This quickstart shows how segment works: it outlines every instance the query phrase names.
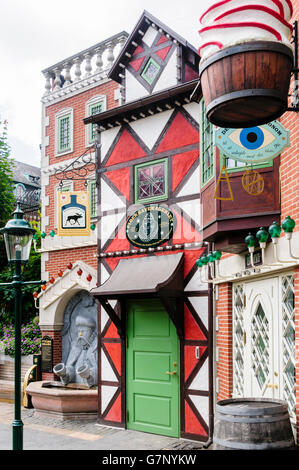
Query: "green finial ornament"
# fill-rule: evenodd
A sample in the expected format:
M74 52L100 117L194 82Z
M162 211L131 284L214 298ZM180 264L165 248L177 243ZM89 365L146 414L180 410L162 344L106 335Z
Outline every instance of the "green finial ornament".
M220 260L222 256L222 252L218 251L214 251L213 254L214 259L216 260Z
M259 243L266 243L269 237L269 235L267 231L266 231L262 226L256 234L256 239L257 239Z
M296 225L294 220L289 216L287 216L285 220L284 220L282 224L282 228L285 232L286 233L292 233Z
M41 233L41 238L45 239L46 235L46 233L44 232Z
M256 243L256 239L250 232L247 237L245 239L245 243L247 244L248 248L254 247Z
M274 221L272 225L269 227L268 231L272 239L273 238L279 238L279 237L281 233L282 229L278 223Z
M96 229L96 225L93 223L90 228L91 228L92 232L93 231Z
M50 236L53 238L55 236L55 232L53 229L50 233Z
M202 258L201 256L201 261L203 265L207 265L209 261L209 258L207 256L203 256Z
M197 267L199 268L203 267L203 264L200 257L196 262Z

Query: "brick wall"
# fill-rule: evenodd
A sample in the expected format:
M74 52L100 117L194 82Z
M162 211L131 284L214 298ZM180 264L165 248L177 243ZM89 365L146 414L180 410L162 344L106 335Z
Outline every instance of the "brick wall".
M232 347L232 283L226 283L219 285L218 296L218 300L216 304L216 314L218 318L218 330L216 344L219 353L217 366L218 390L217 401L230 398L232 394L233 384L233 370Z
M46 270L49 274L49 278L53 277L56 279L60 270L65 271L67 270L67 265L70 263L74 264L75 262L79 260L84 262L95 269L97 269L97 246L90 246L92 247L78 248L64 250L54 251L49 253L49 261L46 262Z

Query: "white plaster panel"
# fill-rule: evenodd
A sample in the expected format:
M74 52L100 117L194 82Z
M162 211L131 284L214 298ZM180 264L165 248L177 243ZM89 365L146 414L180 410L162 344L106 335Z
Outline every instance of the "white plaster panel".
M169 61L162 73L154 89L154 93L177 85L177 49L175 49L175 50L172 54L172 56Z
M103 161L107 154L110 148L120 129L120 127L119 126L108 130L101 133L101 161Z
M200 274L199 270L197 270L194 275L191 279L187 286L186 285L185 291L199 291L208 290L208 284L206 283L202 283L200 279Z
M110 275L107 270L102 263L101 268L101 285L105 283L108 279L110 276Z
M101 356L101 363L102 377L101 377L103 381L108 381L117 382L117 378L108 360L104 351L102 351Z
M192 390L198 390L205 391L209 390L209 363L207 358L204 363L200 369L197 375L196 375L189 388Z
M102 411L101 409L102 413L103 414L110 402L117 390L117 387L107 386L102 386L101 389L101 393Z
M200 107L198 103L194 102L188 104L183 106L186 111L192 116L195 121L199 124L200 120Z
M101 204L100 209L103 213L105 211L114 210L120 208L125 208L126 206L126 202L125 197L119 197L109 186L102 178L101 183Z
M144 43L150 47L151 47L157 35L157 31L151 26L150 25L142 39Z
M196 222L199 227L201 226L201 212L200 201L192 200L190 201L181 202L177 204L187 215Z
M189 297L189 300L206 328L208 331L208 298L207 296L205 297Z
M205 421L208 426L209 422L209 398L210 397L189 395L189 397L202 417Z
M101 306L101 331L102 333L109 319L109 317L105 310Z
M117 227L124 215L122 214L115 213L115 214L108 215L101 218L101 227L100 231L101 239L101 247L105 246L104 245L108 240L110 236L114 236L114 231L116 227Z
M134 101L138 99L149 95L150 94L141 84L131 73L130 71L126 69L126 102Z
M130 125L135 132L146 145L151 150L157 141L165 126L169 120L173 111L174 110L169 110L171 111L167 111L130 123Z
M178 194L178 197L185 196L187 196L200 193L200 169L199 164Z

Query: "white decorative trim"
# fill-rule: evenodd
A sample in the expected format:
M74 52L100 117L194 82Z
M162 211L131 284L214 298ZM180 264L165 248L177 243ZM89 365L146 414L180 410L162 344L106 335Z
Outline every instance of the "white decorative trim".
M92 231L90 236L59 236L55 235L53 238L48 236L42 240L42 245L41 252L48 252L64 250L77 248L81 248L95 246L97 245L97 228Z
M39 301L39 310L40 326L42 330L50 330L63 328L63 317L66 306L70 299L78 292L82 290L89 291L97 286L97 271L93 268L82 261L77 261L73 266L71 270L67 270L63 273L62 277L58 277L53 284L48 285L46 290L41 292L38 297ZM89 274L93 277L90 282L86 279ZM82 270L82 274L80 277L77 273L80 268Z
M73 108L65 108L61 110L55 115L55 157L60 157L67 154L73 153L74 133L74 112ZM70 118L70 147L68 150L64 151L59 151L59 120L64 117L68 116L69 114Z

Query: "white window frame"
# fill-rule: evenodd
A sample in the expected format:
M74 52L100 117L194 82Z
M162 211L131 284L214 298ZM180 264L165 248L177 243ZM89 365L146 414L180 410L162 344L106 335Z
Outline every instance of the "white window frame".
M55 115L55 156L58 157L68 154L73 153L73 145L74 141L73 137L74 125L73 127L74 119L74 112L73 108L65 108L61 110ZM64 150L60 150L60 122L62 118L66 117L69 116L70 118L70 144L68 149Z
M102 104L102 112L106 111L107 107L107 96L105 95L97 95L92 98L86 102L85 111L86 118L91 116L91 109L92 107L97 105ZM91 137L92 128L93 124L88 124L86 127L86 147L88 147L93 145L95 141Z
M63 181L63 183L62 188L58 183L55 187L54 192L54 228L57 228L58 226L58 212L57 207L58 199L57 195L59 191L65 191L72 192L74 189L74 182L71 180L65 180L67 181Z

